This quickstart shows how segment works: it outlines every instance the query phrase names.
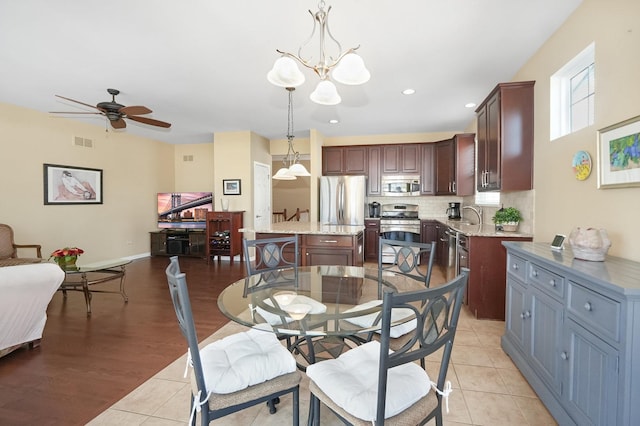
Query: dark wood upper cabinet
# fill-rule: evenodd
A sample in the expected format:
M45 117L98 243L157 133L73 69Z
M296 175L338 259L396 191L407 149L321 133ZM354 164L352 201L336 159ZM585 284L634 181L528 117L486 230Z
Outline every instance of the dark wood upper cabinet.
M431 143L421 145L421 170L420 175L421 179L420 184L421 186L420 191L421 195L435 195L435 171L434 148L435 144Z
M466 196L474 194L475 150L475 134L459 134L450 139L435 143L435 162L435 195L449 195Z
M367 190L367 195L381 195L381 160L382 150L381 146L370 146L367 148L368 152L368 167Z
M343 174L343 166L344 148L340 147L322 147L322 175L336 175Z
M383 145L383 151L382 168L383 174L416 174L420 173L420 144L396 144L392 145Z
M368 170L367 146L354 146L350 147L322 147L322 175L366 175Z
M528 190L533 188L533 152L534 130L534 81L499 83L476 110L477 116L477 134L478 152L477 169L478 169L476 186L478 191L503 191Z

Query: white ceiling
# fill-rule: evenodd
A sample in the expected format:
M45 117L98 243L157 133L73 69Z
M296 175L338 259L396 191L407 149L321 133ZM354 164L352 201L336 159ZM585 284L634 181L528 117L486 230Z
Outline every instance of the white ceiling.
M229 1L201 0L102 0L0 0L0 101L42 111L90 111L82 106L55 98L56 93L92 105L112 99L105 89L114 87L122 92L115 100L124 105L145 105L154 111L148 117L173 123L168 131L127 120L127 132L175 144L209 142L216 132L250 130L268 138L284 138L287 128L287 92L268 83L265 76L278 56L276 48L294 53L308 37L314 24L307 10L317 11L317 1L285 0L251 0ZM468 102L480 103L497 83L511 80L519 68L526 62L580 4L581 0L331 0L330 29L344 48L361 45L359 51L373 77L364 86L337 86L344 102L336 106L314 105L308 97L318 80L311 70L303 70L308 81L294 92L294 123L297 137L306 135L309 129L316 129L326 136L339 136L464 130L473 119L475 109L463 107ZM63 116L105 127L105 118L97 115ZM308 55L317 55L317 37L310 44ZM400 94L408 86L417 90L411 97ZM327 124L332 117L341 121L336 125Z

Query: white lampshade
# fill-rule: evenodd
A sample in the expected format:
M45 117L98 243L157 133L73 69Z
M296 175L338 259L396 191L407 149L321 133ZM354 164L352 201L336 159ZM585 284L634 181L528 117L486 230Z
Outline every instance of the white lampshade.
M310 99L314 102L318 104L325 105L336 105L341 102L341 98L338 93L335 84L328 80L321 80L314 91L310 95Z
M284 167L278 170L276 174L272 177L272 179L279 180L296 180L296 176L290 173L289 169L288 169Z
M302 164L298 163L293 163L289 168L289 173L295 176L311 176L310 174L307 170Z
M332 72L332 78L337 82L348 85L358 85L366 83L370 78L370 73L366 68L363 59L358 55L354 53L349 53L342 58L339 63Z
M273 84L280 87L295 87L299 86L305 82L305 78L295 62L291 57L282 56L276 60L272 69L267 76L268 81Z

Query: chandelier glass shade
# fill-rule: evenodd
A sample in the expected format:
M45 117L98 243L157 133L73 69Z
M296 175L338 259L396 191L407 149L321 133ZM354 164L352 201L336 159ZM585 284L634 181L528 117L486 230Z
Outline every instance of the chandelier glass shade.
M370 74L366 67L362 58L355 52L360 46L343 51L339 42L332 36L328 23L328 16L332 6L325 11L325 2L320 0L317 13L309 10L314 22L312 33L306 41L299 47L297 55L279 50L275 50L283 56L276 60L273 67L267 75L268 82L280 87L297 87L305 83L305 77L298 67L297 63L312 70L319 76L320 80L315 90L311 93L310 98L313 102L323 105L336 105L342 101L332 80L347 85L358 85L366 83L370 78ZM313 63L311 58L306 59L301 56L302 51L314 37L316 30L319 34L319 58L317 62ZM325 44L326 39L334 42L337 52L335 57L328 54Z
M287 154L283 160L283 167L278 170L272 179L279 180L295 180L299 176L310 176L310 174L304 166L299 163L299 153L294 150L293 143L293 117L292 94L295 88L291 87L287 87L288 95L288 104L287 133L288 149Z

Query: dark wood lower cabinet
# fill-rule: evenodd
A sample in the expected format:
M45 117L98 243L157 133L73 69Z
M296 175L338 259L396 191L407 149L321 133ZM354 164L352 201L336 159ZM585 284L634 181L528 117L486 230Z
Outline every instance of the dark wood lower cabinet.
M378 261L379 238L380 236L380 219L365 219L364 245L365 261L376 262Z
M352 235L318 234L298 234L299 258L300 266L327 265L362 266L364 263L364 233L360 232ZM293 234L261 233L256 233L256 239L272 238L288 236Z
M468 282L467 301L469 309L479 319L505 320L506 280L506 249L502 245L502 241L531 241L531 238L488 237L470 236L468 240L469 244L468 250L470 275Z

